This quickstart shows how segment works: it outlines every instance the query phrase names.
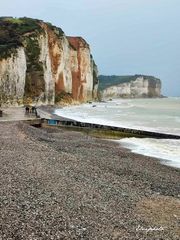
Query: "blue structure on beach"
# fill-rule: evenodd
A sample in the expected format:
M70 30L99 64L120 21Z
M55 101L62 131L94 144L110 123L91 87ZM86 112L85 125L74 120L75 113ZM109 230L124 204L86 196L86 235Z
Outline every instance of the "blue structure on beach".
M48 121L48 125L57 125L58 123L58 121L53 119L49 119Z

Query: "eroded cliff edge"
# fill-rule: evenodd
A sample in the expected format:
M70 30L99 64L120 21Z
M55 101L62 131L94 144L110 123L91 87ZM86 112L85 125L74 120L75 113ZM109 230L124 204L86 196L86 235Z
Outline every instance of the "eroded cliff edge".
M98 98L97 97L97 90L98 84L97 71L97 67L92 57L88 43L82 37L67 37L61 29L54 26L49 23L44 23L43 21L29 18L20 18L2 17L0 20L0 100L2 104L35 103L53 104L61 100L66 94L71 99L78 102L82 102Z
M139 75L129 76L106 76L100 75L99 78L99 89L101 97L102 98L132 98L151 98L162 97L161 92L161 80L152 76Z

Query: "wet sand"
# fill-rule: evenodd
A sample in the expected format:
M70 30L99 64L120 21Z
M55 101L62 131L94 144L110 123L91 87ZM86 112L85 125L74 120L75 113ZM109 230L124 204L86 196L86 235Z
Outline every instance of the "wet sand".
M0 239L39 239L100 239L107 240L111 239L146 240L158 239L169 240L179 239L180 202L180 190L179 186L180 178L180 170L163 165L156 159L132 153L113 142L95 138L83 133L54 128L37 129L20 122L0 123L0 172Z

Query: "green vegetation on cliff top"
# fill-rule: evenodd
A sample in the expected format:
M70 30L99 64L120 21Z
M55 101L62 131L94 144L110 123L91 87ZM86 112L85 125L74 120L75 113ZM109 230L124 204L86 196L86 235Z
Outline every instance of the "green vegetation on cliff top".
M129 82L134 81L139 77L144 77L142 78L147 79L151 81L160 81L159 79L152 76L140 75L141 74L137 75L139 74L135 75L129 75L121 76L113 75L109 76L101 75L98 76L99 82L99 90L101 91L109 87L120 84L124 83L128 83Z
M0 17L0 59L6 58L10 56L12 52L16 51L16 48L24 45L24 42L26 35L31 36L36 36L41 33L45 32L44 31L41 25L43 21L35 19L27 18L26 17L22 18L2 17ZM49 23L46 23L50 29L54 30L55 33L59 36L64 35L63 31L59 28L54 27L54 26Z

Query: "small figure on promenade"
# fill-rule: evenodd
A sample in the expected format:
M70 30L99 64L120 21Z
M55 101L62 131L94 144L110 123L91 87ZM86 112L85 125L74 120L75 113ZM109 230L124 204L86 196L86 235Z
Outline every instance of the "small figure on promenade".
M0 101L0 117L4 116L3 115L3 111L1 109L2 105Z
M29 113L32 113L32 108L33 107L29 106Z
M36 107L32 106L32 113L34 113L35 115L36 111Z
M28 114L29 114L30 110L28 106L26 106L25 109L25 113Z

